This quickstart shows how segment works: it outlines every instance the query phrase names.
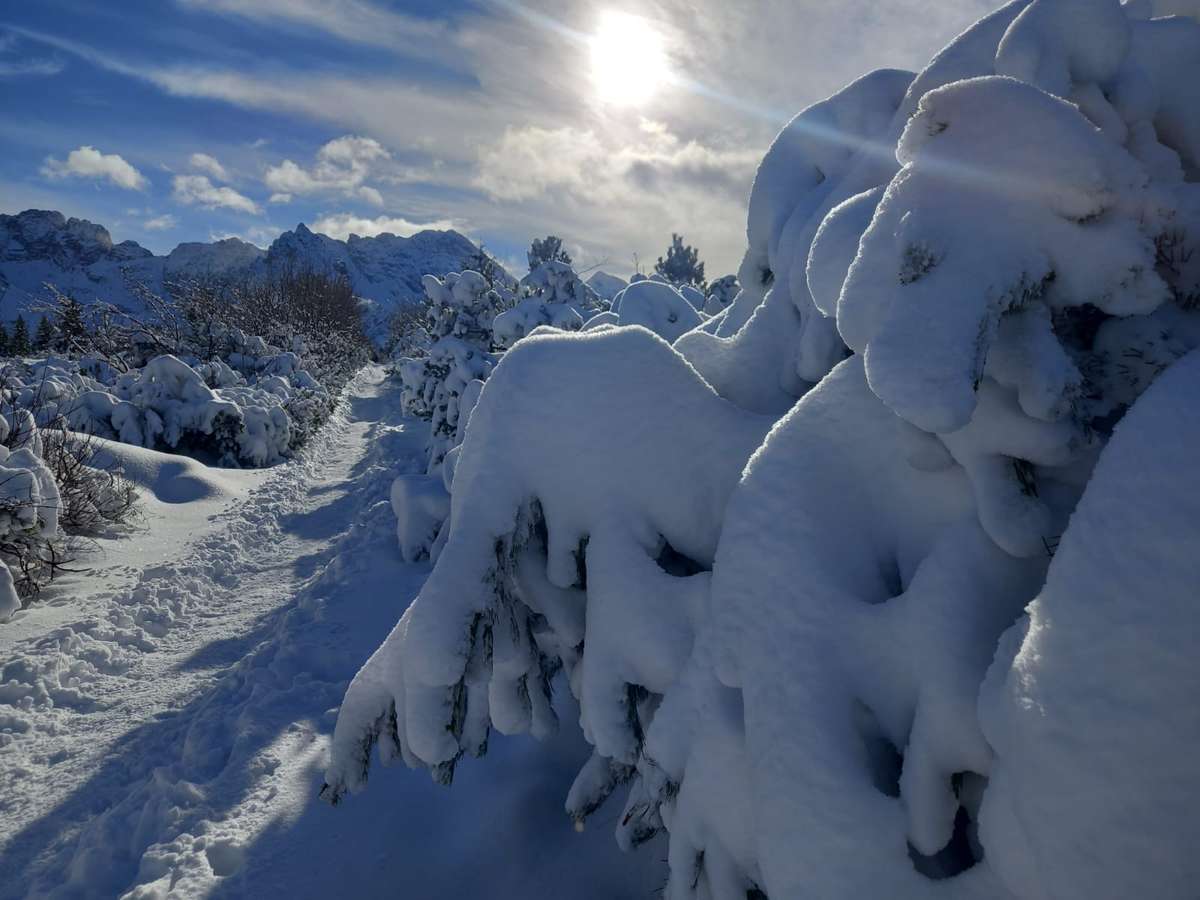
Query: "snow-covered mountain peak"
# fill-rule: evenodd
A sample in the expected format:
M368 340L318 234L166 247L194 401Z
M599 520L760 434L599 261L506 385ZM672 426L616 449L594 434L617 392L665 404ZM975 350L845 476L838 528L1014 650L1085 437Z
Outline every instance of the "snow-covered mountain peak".
M426 230L408 237L387 233L368 237L353 235L346 242L314 231L302 223L279 236L266 251L238 238L180 244L166 256L156 256L132 240L115 244L104 226L53 211L27 210L15 215L0 215L0 319L12 319L22 313L29 315L46 297L48 284L83 301L103 300L136 312L141 306L135 282L162 294L165 281L185 277L251 275L293 267L345 274L357 295L373 303L372 321L383 322L394 305L420 299L422 275L459 270L478 247L457 231Z
M102 260L134 260L152 256L151 252L130 240L115 245L110 234L104 227L83 219L67 218L57 211L30 209L15 215L0 215L0 261L47 260L64 269L72 269L88 266Z
M249 268L266 255L265 251L254 245L235 237L229 237L212 243L196 242L181 243L164 258L164 269L167 274L223 274Z

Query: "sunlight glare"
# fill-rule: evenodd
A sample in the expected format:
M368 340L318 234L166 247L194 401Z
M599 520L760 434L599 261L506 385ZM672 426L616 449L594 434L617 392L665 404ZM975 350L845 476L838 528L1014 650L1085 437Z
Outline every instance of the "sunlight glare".
M649 101L669 78L669 72L662 38L645 18L628 13L610 11L603 14L597 29L590 42L592 77L597 97L604 102L620 106L638 107Z

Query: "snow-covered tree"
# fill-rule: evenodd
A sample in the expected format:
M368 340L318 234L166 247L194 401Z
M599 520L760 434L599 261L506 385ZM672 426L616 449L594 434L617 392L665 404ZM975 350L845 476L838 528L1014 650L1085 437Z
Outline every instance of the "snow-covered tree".
M561 237L549 235L541 239L534 239L527 253L527 260L530 271L534 270L546 263L556 262L569 266L573 263L570 255L563 249Z
M513 296L503 285L490 282L479 272L466 270L460 273L449 273L443 279L427 274L423 280L426 297L426 328L433 342L420 357L401 357L395 363L403 385L402 400L406 413L431 420L431 434L428 452L428 474L435 474L448 450L457 443L460 403L464 391L471 382L486 378L495 363L493 326L496 316L513 304Z
M665 258L660 256L654 265L655 273L661 275L671 283L677 285L693 285L703 291L705 287L704 263L700 261L698 251L695 247L685 244L682 235L672 233L672 245L668 248Z
M705 304L702 311L711 316L719 315L732 304L739 291L739 287L736 275L731 274L720 277L709 283L705 297Z
M724 312L669 340L611 319L580 334L538 333L521 340L496 365L443 482L453 499L428 583L349 687L335 732L324 794L333 801L363 786L373 749L450 781L462 757L486 752L489 729L543 736L557 727L553 690L570 690L593 755L568 793L566 813L581 823L620 786L626 790L616 836L625 847L668 832L669 898L1183 897L1195 892L1200 772L1191 761L1200 719L1186 714L1200 666L1188 642L1195 629L1200 366L1199 280L1186 246L1200 231L1195 178L1200 169L1200 21L1117 0L1015 0L962 34L921 72L875 71L800 114L777 136L752 186L740 293ZM669 286L643 279L627 287L614 317L642 293L655 310L677 304Z
M586 318L604 309L607 305L596 292L582 281L567 261L552 259L541 263L522 279L518 288L520 298L513 307L496 317L493 328L495 345L499 348L508 348L540 326L573 331L581 329Z

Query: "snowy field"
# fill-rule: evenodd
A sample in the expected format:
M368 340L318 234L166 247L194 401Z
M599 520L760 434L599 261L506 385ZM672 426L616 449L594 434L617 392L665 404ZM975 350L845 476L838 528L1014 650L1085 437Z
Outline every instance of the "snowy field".
M403 564L397 555L388 491L396 474L417 467L428 426L399 416L399 384L370 367L357 376L335 415L298 459L270 470L230 471L130 446L110 445L143 490L145 517L131 535L101 541L86 573L61 582L0 631L0 896L242 896L475 897L510 896L647 897L666 879L655 852L624 858L602 821L578 835L561 809L561 798L588 749L570 733L546 746L527 738L496 742L489 767L465 768L452 790L434 785L424 771L381 770L378 790L334 809L317 800L336 708L350 678L422 585L428 567Z

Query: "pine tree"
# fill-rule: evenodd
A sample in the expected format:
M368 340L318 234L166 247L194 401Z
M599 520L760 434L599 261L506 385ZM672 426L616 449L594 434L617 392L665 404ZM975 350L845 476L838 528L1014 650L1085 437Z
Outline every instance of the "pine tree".
M485 279L491 288L505 284L506 280L505 274L500 266L482 245L474 252L465 258L463 264L463 271L478 271Z
M10 340L7 328L3 323L0 323L0 357L9 355L10 349Z
M22 316L19 314L15 322L10 344L10 353L14 356L27 356L31 351L30 338L26 322Z
M559 236L550 235L542 239L535 239L526 255L531 272L544 262L556 261L571 265L572 260L568 253L562 248L562 240Z
M54 341L55 335L55 329L48 316L43 316L40 321L35 333L33 345L35 350L39 352L44 352L50 349Z
M55 337L55 347L62 352L78 346L87 334L87 328L85 323L82 304L73 297L68 296L62 299L56 314L57 321L53 324L57 333Z
M666 278L674 285L692 284L703 290L705 286L704 263L699 261L697 249L684 243L681 235L672 233L672 245L668 249L665 259L660 256L655 265L655 272Z

